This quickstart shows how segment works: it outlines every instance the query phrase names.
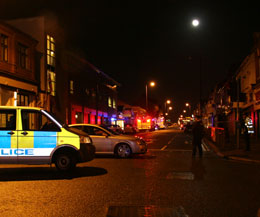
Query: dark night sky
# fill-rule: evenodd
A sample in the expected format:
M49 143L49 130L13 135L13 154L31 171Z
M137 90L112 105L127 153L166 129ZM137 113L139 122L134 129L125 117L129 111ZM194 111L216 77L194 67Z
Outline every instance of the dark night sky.
M129 103L134 103L141 100L145 104L145 83L154 79L158 85L154 88L149 90L149 97L162 104L167 98L173 99L174 115L179 115L186 101L195 104L199 98L199 83L200 61L202 72L202 97L206 96L216 83L222 80L227 76L230 66L239 62L247 55L252 47L253 39L253 32L260 32L260 17L259 8L255 3L248 1L177 1L171 0L149 1L137 0L127 1L117 1L109 0L105 1L91 0L57 1L41 0L27 1L1 0L0 18L13 18L38 15L46 11L51 11L58 15L61 23L67 30L69 37L72 41L79 42L90 62L122 84L118 91L121 99ZM196 29L192 28L191 21L195 16L200 19L201 25Z

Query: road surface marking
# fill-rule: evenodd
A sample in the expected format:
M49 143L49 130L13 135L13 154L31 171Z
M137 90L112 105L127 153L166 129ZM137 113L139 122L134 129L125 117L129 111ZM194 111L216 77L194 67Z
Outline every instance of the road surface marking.
M167 147L167 145L165 145L165 146L161 148L161 150L165 150Z
M169 149L165 150L164 148L164 150L160 149L150 149L148 148L149 151L156 151L160 152L161 151L176 152L190 152L193 150L181 149Z
M203 151L210 151L206 144L204 143L202 143L202 147Z
M168 145L173 141L174 137L173 137L169 140Z
M191 172L173 171L175 172L170 172L166 177L166 179L175 179L190 180L194 180L194 174Z

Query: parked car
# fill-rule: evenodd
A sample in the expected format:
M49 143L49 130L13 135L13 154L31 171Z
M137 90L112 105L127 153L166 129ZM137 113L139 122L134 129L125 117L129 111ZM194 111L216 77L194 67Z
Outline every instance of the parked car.
M91 138L85 133L76 129L69 129L46 111L40 108L15 106L0 106L0 163L7 164L50 164L55 163L58 170L65 171L73 169L76 165L76 163L89 161L94 158L95 147L92 144Z
M132 136L128 135L120 135L112 130L109 129L98 125L86 124L73 124L68 126L71 128L76 128L81 130L87 133L91 138L96 149L96 154L113 154L118 157L122 158L126 158L131 156L133 154L143 154L147 152L147 145L145 141L137 137Z
M104 128L107 128L119 134L123 134L124 132L124 130L118 125L104 125Z

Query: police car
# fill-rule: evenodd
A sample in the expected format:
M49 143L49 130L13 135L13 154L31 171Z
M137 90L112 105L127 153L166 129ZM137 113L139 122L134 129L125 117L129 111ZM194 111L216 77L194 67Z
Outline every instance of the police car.
M14 107L0 106L0 163L7 164L50 164L55 163L57 169L63 171L71 170L75 167L77 163L89 161L94 158L95 148L92 144L91 138L85 133L76 129L70 129L56 120L53 116L43 109L32 107L24 107L16 106Z

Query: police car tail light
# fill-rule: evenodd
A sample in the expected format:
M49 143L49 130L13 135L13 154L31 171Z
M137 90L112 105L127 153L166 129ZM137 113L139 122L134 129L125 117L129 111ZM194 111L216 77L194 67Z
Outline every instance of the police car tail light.
M81 136L80 137L80 143L91 143L91 141L89 137Z

